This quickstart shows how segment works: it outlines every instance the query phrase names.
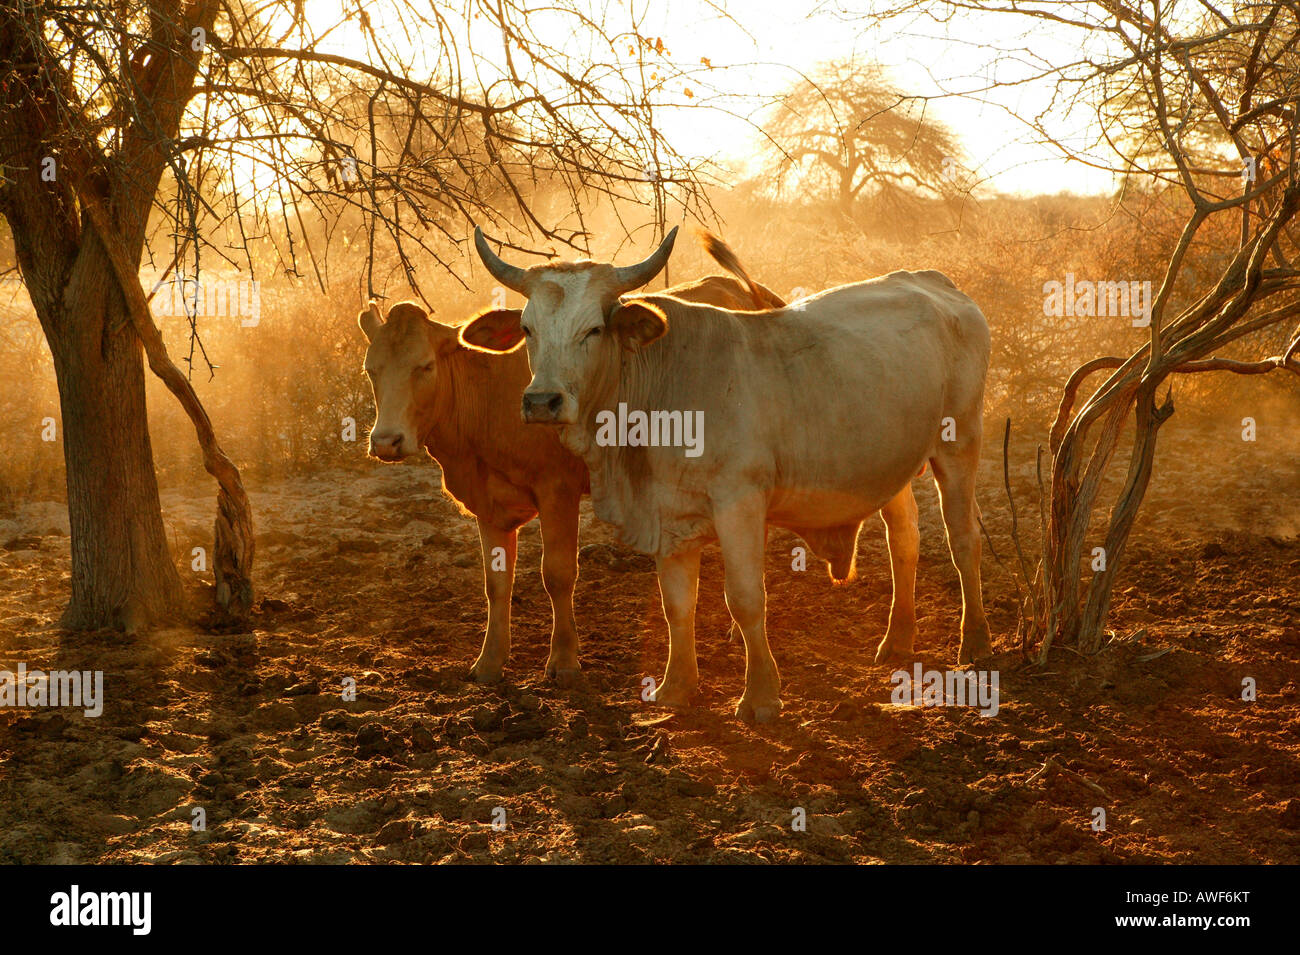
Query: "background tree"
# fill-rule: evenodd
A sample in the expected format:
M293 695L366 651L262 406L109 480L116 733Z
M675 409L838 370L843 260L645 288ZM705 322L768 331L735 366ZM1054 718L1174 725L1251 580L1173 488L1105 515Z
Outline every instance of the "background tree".
M630 19L611 9L598 22L575 0L560 0L540 16L527 17L522 3L443 2L345 9L331 17L293 0L254 5L206 0L133 0L72 6L39 0L5 0L0 5L0 209L12 233L18 268L51 349L59 389L71 532L71 596L62 623L71 628L140 627L179 608L182 587L165 540L145 406L143 353L184 405L203 444L205 464L220 482L216 555L218 602L238 616L251 602L252 523L238 473L217 445L211 424L148 314L137 272L145 259L196 280L214 258L257 279L260 243L267 244L279 269L317 276L323 248L311 239L316 223L350 208L362 215L370 243L390 243L419 293L409 254L415 249L446 264L447 241L460 242L471 219L497 232L506 220L549 243L584 244L580 209L596 195L654 204L662 219L666 196L697 203L695 170L682 163L654 126L655 102L628 66L659 55ZM543 209L529 180L539 172L572 202ZM583 36L585 53L576 59L538 35L536 23L550 36ZM403 138L374 136L380 114L400 119ZM673 67L659 56L659 90ZM199 315L190 315L190 331L197 340Z
M873 196L884 205L897 204L909 195L943 196L953 191L960 152L955 136L933 116L926 102L897 91L881 68L851 58L827 62L783 95L763 128L770 140L777 188L795 186L829 196L841 214L848 217L860 196Z
M1065 384L1050 437L1051 481L1043 517L1043 556L1036 575L1022 562L1022 574L1035 579L1022 617L1026 636L1040 638L1042 659L1055 643L1073 643L1086 652L1098 651L1129 535L1153 472L1158 430L1174 411L1169 381L1173 375L1223 370L1252 376L1286 368L1300 375L1300 284L1296 150L1300 91L1300 6L1293 2L1227 3L1131 0L970 2L946 0L934 16L963 11L1009 26L997 35L1022 37L1042 28L1080 54L1054 63L1027 47L1005 47L996 56L1019 64L1016 84L1051 84L1057 109L1017 117L1064 156L1098 166L1105 155L1116 178L1167 194L1183 212L1182 230L1157 282L1144 343L1127 355L1102 355L1081 365ZM1053 124L1064 109L1092 112L1095 141L1062 140ZM1124 434L1133 436L1118 494L1104 518L1096 512ZM1226 252L1214 274L1190 276L1187 263L1208 245ZM910 2L872 14L877 25L915 15L920 5ZM1101 371L1109 373L1075 409L1086 382ZM950 93L981 98L997 94L993 87ZM1252 347L1260 358L1228 357L1233 348ZM1234 236L1235 247L1222 250L1225 234Z

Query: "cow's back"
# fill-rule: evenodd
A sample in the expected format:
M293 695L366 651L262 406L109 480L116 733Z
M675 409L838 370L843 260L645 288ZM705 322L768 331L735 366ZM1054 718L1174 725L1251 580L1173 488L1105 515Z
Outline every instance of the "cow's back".
M829 290L784 309L752 316L690 306L677 309L682 321L649 350L668 345L656 358L673 372L659 377L659 396L642 395L642 400L664 399L704 408L720 441L733 434L741 447L754 443L742 439L757 436L782 459L815 460L826 455L833 436L915 430L959 414L980 397L989 359L989 330L980 309L939 273L897 272L877 279Z

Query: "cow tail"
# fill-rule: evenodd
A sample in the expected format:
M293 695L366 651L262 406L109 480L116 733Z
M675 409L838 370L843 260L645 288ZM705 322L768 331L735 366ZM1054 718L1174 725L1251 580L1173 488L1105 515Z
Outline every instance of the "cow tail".
M699 233L701 243L708 254L723 268L744 282L749 290L755 306L759 310L784 307L786 303L767 288L754 281L741 264L734 252L725 242L711 232L701 229Z

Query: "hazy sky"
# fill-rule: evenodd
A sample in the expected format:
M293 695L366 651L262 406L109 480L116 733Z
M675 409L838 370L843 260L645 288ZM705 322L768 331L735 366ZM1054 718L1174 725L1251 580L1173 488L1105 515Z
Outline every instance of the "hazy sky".
M779 92L823 60L846 57L878 63L890 71L902 91L921 95L980 90L993 80L1006 81L1026 75L1033 66L1008 60L984 42L1012 49L1025 45L1052 63L1075 59L1080 52L1068 37L1037 25L1032 36L1011 33L1017 19L1003 15L969 16L945 25L920 16L888 35L868 31L866 23L827 11L825 0L728 0L722 4L701 0L662 0L648 5L647 31L662 31L677 59L692 62L705 55L714 63L715 84L759 96ZM1040 83L968 98L947 98L930 102L937 116L957 131L967 152L967 162L994 188L1009 192L1106 191L1113 185L1112 176L1081 164L1062 162L1057 151L1033 143L1035 136L1009 113L1034 114L1048 107L1048 89ZM758 140L742 121L695 112L671 121L683 150L712 155L743 155ZM1089 117L1056 115L1049 121L1057 135L1076 144L1091 141ZM741 26L717 13L724 8ZM752 65L723 69L726 63ZM868 10L869 1L855 7ZM736 111L747 111L740 101Z
M888 34L870 31L860 18L835 14L836 0L579 0L614 34L635 22L642 36L662 37L675 64L699 69L705 57L713 66L687 84L703 95L709 85L722 96L710 100L740 116L699 108L661 111L660 124L681 154L743 164L762 140L742 116L760 120L763 99L783 91L826 59L850 57L886 66L903 92L923 95L978 90L992 82L1022 78L1040 64L1073 61L1080 53L1075 39L1049 27L1036 25L1032 36L1007 32L1021 27L1020 18L990 14L968 15L945 24L923 14L894 24ZM933 101L926 107L958 133L966 151L966 166L990 188L1010 192L1101 192L1113 187L1111 174L1077 163L1064 163L1054 149L1034 144L1034 135L1010 114L1032 115L1046 110L1050 89L1043 83L1031 83L968 98L952 97ZM569 15L540 12L529 16L529 25L548 43L580 57L586 49L607 61L611 52L575 29ZM1048 115L1053 134L1075 144L1092 143L1090 116ZM481 18L464 31L488 62L478 64L481 73L493 70L492 51L501 49L499 36L488 33L489 23ZM354 10L356 0L307 0L308 21L314 26L338 23L340 8ZM359 32L349 23L322 43L363 59ZM1008 49L1029 48L1038 64L1001 56L993 45ZM376 26L393 14L394 7L379 3L365 7ZM396 48L417 58L422 53L403 40ZM876 0L853 0L854 10L868 10ZM534 9L548 9L540 0Z

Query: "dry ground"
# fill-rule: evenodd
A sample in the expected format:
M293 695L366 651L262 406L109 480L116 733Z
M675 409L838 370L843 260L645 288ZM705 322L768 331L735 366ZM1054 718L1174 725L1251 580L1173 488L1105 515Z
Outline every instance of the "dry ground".
M784 681L785 714L774 726L746 727L731 716L743 682L743 649L729 643L717 549L706 553L699 622L702 693L693 711L667 715L640 701L643 677L661 675L667 641L650 560L623 551L585 515L578 607L585 677L579 687L559 688L542 679L550 610L537 573L541 547L535 523L522 532L512 665L503 684L486 688L464 681L485 620L475 528L439 495L434 466L378 467L252 487L259 530L260 613L250 634L218 634L187 626L139 636L65 633L54 628L68 585L67 519L57 503L28 503L0 529L0 666L105 670L106 712L0 711L0 860L15 862L499 861L678 862L1300 862L1300 550L1296 460L1251 458L1252 448L1205 455L1186 441L1167 453L1125 571L1113 624L1118 638L1095 660L1062 649L1046 668L1028 667L1011 645L1015 607L1008 577L987 553L985 588L999 653L1001 712L989 719L969 710L890 706L890 668L871 663L889 607L887 563L878 521L863 531L858 582L833 589L819 565L802 574L788 570L793 537L774 531L769 538L770 631ZM931 668L953 665L960 603L928 477L921 479L920 662ZM165 499L178 555L209 541L213 491L206 486ZM997 463L990 453L980 497L999 553L1011 553ZM1032 482L1019 467L1014 480L1024 506ZM1242 702L1243 677L1257 681L1258 701ZM206 810L207 831L190 829L193 807ZM1089 827L1096 806L1107 810L1104 833ZM357 701L343 702L340 684L355 678ZM795 807L806 810L806 832L791 830ZM1048 759L1069 771L1038 775ZM490 825L502 806L505 831Z

